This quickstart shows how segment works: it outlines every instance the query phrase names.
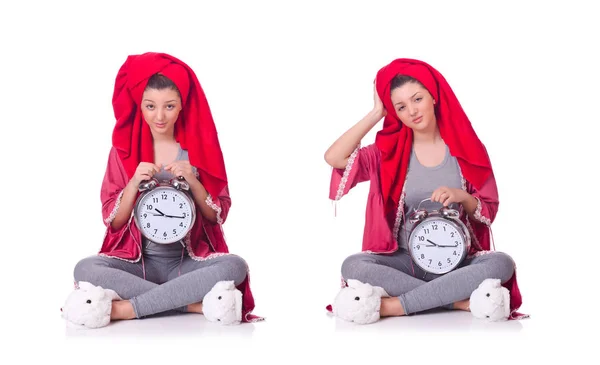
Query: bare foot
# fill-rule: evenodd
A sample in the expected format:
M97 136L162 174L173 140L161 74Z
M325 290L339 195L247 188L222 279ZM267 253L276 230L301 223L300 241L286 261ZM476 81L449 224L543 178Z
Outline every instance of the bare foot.
M127 320L135 318L135 313L132 305L129 300L116 300L112 302L111 314L110 316L111 320Z
M469 298L464 300L453 303L453 309L466 311L470 311L470 302Z
M197 313L202 314L202 303L200 302L196 303L190 304L187 306L187 311L193 313Z
M406 315L400 301L397 297L381 297L380 317L395 316L401 316Z

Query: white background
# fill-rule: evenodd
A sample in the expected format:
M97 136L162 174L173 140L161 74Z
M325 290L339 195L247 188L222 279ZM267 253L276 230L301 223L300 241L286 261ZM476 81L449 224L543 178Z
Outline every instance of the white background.
M271 358L283 363L313 360L414 362L507 363L522 356L534 359L578 359L589 355L597 323L598 209L598 151L598 15L587 1L432 2L434 1L394 1L202 2L172 1L66 2L3 2L0 8L0 102L2 174L1 266L4 347L0 355L74 363L158 360L165 362L248 361L252 363ZM345 257L360 250L368 184L360 185L339 203L336 216L328 195L330 171L322 156L331 143L372 108L372 82L378 69L398 57L423 59L439 70L449 81L492 159L502 203L492 229L497 249L509 253L516 261L523 301L522 311L533 315L514 332L491 326L480 332L431 325L435 315L403 332L403 325L416 318L396 318L382 331L369 326L345 327L324 313L339 288L339 267ZM111 100L116 73L129 54L167 52L185 61L195 70L211 106L225 158L233 204L225 229L230 249L248 260L257 313L267 321L226 330L201 321L197 333L192 330L125 334L113 331L114 336L69 336L58 311L72 287L72 270L77 261L98 251L104 231L99 195L114 124ZM363 145L372 143L380 124L363 139Z

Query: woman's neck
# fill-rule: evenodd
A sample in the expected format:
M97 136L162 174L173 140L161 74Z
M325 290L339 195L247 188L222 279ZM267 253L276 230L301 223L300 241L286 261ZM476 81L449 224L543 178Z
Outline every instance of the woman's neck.
M441 135L438 128L436 124L432 130L418 131L413 130L413 143L418 145L429 144L437 144L443 141Z
M173 134L155 134L153 133L152 135L154 143L167 144L176 142L175 138Z

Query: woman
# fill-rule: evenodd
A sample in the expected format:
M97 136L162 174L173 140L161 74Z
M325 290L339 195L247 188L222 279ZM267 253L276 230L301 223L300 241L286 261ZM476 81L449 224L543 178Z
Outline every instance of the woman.
M367 322L378 320L379 317L408 315L439 307L464 310L470 310L469 296L486 279L500 279L503 286L510 290L510 318L521 317L516 311L521 304L513 261L507 254L490 251L490 226L494 219L498 208L498 196L492 168L486 149L477 136L452 90L442 75L431 66L419 60L397 59L381 69L376 75L373 110L335 141L325 154L325 161L334 168L330 188L330 198L337 201L358 183L370 180L370 186L363 239L362 252L348 257L342 265L343 291L348 280L352 279L368 286L383 288L385 293ZM444 207L459 209L461 219L471 233L471 246L467 257L460 266L443 275L426 272L413 262L408 251L408 240L413 224L407 215L417 208L432 210ZM360 148L361 139L384 117L384 126L377 134L375 144ZM353 313L339 313L339 317L352 321ZM340 308L347 308L351 303L337 302Z
M160 52L129 56L116 77L113 101L116 123L113 133L113 142L101 190L102 211L106 232L99 254L81 260L74 269L75 283L84 282L116 292L118 299L112 302L103 324L108 324L109 320L122 320L140 318L168 311L203 313L211 320L218 317L218 313L209 313L203 300L211 290L224 290L216 284L232 281L242 296L242 303L227 303L236 310L234 323L254 321L260 318L249 314L255 306L249 284L248 268L244 259L229 253L222 229L231 204L225 167L215 127L206 98L193 70L186 64L172 56ZM149 180L168 181L176 177L185 179L195 203L196 217L194 225L183 240L169 244L159 244L143 237L132 213L140 193L138 189L141 183ZM73 303L68 302L66 307L72 308ZM86 323L79 318L73 322ZM228 296L233 302L237 296ZM85 306L74 311L85 310ZM69 315L63 314L69 321Z

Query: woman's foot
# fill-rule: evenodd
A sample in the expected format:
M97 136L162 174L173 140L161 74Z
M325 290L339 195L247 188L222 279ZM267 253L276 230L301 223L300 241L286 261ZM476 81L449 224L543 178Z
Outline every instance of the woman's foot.
M404 309L398 297L381 297L381 302L380 317L397 316L401 316L405 315Z
M457 310L470 311L470 302L469 298L464 300L453 303L453 309Z
M194 313L202 314L202 303L200 302L196 303L190 304L187 306L187 312Z
M134 310L132 305L129 300L116 300L112 302L112 305L110 319L113 320L127 320L136 318Z

